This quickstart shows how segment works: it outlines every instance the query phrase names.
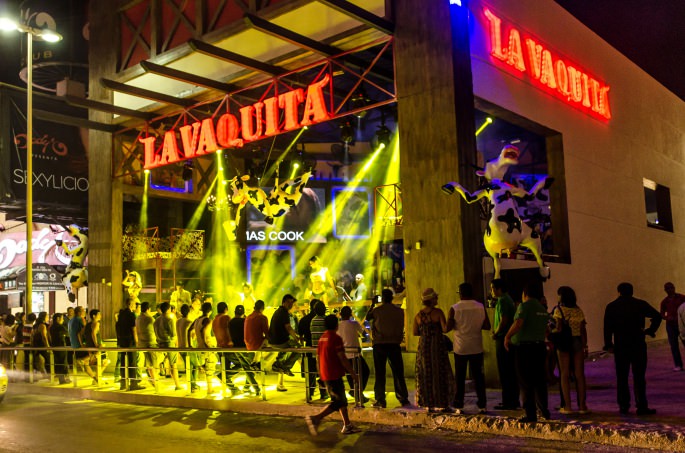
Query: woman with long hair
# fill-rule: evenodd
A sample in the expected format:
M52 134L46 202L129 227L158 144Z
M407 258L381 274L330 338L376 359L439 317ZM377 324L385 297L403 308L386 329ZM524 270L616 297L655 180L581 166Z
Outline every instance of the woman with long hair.
M570 326L572 334L571 348L567 351L557 350L560 372L560 378L564 405L558 411L563 414L571 414L570 382L571 368L575 377L577 397L580 415L589 413L586 401L586 381L584 369L584 361L588 353L586 323L583 311L578 306L575 292L571 287L561 286L558 290L558 305L554 308L553 313L556 327L555 331L560 332L564 321Z

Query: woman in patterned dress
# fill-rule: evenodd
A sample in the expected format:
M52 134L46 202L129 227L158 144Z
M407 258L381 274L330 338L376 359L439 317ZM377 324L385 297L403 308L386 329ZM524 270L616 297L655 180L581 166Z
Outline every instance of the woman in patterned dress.
M565 406L560 408L559 412L563 414L572 413L570 394L570 376L571 362L575 378L577 395L580 415L589 413L586 401L586 382L584 370L584 361L588 353L586 323L583 311L577 306L576 295L573 289L567 286L562 286L557 290L559 305L552 310L557 332L561 329L562 317L570 325L573 339L570 351L557 350L563 399Z
M446 338L443 334L447 328L447 322L443 311L437 307L438 295L432 288L428 288L422 293L423 307L415 317L413 325L413 336L420 336L418 347L415 372L416 380L416 405L422 407L426 407L430 413L437 408L445 412L451 412L449 405L453 398L455 385L448 354L450 349L448 348Z

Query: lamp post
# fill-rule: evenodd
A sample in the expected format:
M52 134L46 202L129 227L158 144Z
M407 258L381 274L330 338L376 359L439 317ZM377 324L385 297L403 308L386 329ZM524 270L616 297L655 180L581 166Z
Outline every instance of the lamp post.
M32 251L33 209L33 117L32 111L33 105L33 40L37 39L49 42L57 42L63 39L61 35L51 30L36 28L5 18L0 18L0 30L14 30L26 34L27 40L27 108L26 112L27 124L27 138L26 175L25 179L26 185L26 275L25 311L27 314L32 312L33 272L32 273L33 255Z

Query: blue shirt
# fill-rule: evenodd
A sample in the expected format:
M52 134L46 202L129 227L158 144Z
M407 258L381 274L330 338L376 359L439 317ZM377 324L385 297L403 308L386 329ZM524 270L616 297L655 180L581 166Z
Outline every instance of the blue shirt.
M83 319L79 317L74 317L69 321L68 328L70 340L72 348L79 348L83 346L80 341L78 335L84 328L85 326Z

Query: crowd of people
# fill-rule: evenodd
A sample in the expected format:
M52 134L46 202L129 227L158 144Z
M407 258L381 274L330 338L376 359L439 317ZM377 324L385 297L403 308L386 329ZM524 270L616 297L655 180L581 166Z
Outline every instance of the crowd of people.
M255 378L264 363L272 363L270 371L278 373L277 392L287 392L284 376L294 376L293 367L301 360L300 372L305 379L308 403L318 394L318 401L328 402L322 411L305 419L311 433L316 435L319 422L330 413L339 412L343 421L343 433L357 432L347 413L347 395L363 403L371 370L361 353L361 339L370 336L375 374L373 407L386 408L386 364L390 365L395 397L401 406L411 406L404 370L402 344L405 340L405 311L393 303L394 292L386 287L362 319L355 319L354 307L346 306L332 314L321 292L312 291L308 311L298 320L295 297L287 293L270 319L264 314L265 302L255 297L249 284L245 284L245 303L254 302L248 317L244 305L237 305L231 318L227 302L214 303L212 295L199 292L192 296L179 284L171 301L152 306L129 294L124 307L114 317L118 349L125 349L118 354L113 376L123 391L145 389L143 372L154 387L162 375L173 379L176 391L184 389L179 380L179 363L186 364L191 394L199 391L200 374L205 376L207 395L225 390L217 385L219 375L230 394L247 393L259 396L263 390ZM484 413L488 410L484 369L483 331L489 331L493 340L502 399L492 410L525 410L520 422L533 423L550 417L548 394L550 371L558 367L560 390L559 414L589 414L584 364L588 354L587 321L571 286L558 287L556 305L549 307L539 284L524 286L519 304L513 300L503 279L494 279L490 286L493 303L492 322L484 305L475 299L472 284L460 283L455 302L444 312L438 305L439 295L430 287L420 294L423 306L413 320L410 332L419 339L415 367L416 405L431 412L460 413L464 412L467 370L475 387L477 412ZM49 318L46 312L2 316L0 327L0 341L3 346L46 347L71 347L73 354L66 351L32 351L22 355L9 348L0 348L0 362L28 373L31 362L35 380L47 378L51 360L60 385L69 383L70 368L79 367L98 385L108 362L101 335L102 312L77 306ZM628 377L632 370L636 413L645 416L656 412L647 404L645 374L647 359L645 336L653 336L664 318L674 361L674 372L684 369L678 343L685 340L685 299L670 282L663 287L667 295L658 311L648 303L633 296L633 285L624 282L617 286L618 298L607 305L604 320L605 350L614 354L617 384L617 401L620 413L628 413L631 405ZM242 389L233 382L237 373L246 373ZM319 268L322 277L315 280L322 286L332 284ZM317 353L299 353L298 347L317 348ZM244 348L237 353L219 350L229 348ZM576 410L570 392L575 385ZM141 354L128 348L147 348Z

